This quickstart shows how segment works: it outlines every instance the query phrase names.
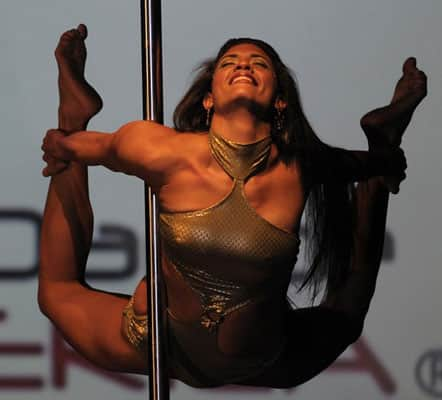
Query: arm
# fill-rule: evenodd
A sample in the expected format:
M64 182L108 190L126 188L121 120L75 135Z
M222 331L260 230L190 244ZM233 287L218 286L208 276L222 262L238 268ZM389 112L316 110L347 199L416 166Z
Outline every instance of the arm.
M313 175L315 183L346 182L365 181L371 177L380 176L402 176L406 166L405 158L401 149L360 151L349 150L325 145L313 165Z
M176 141L178 136L174 130L152 122L144 121L137 121L126 124L112 134L88 131L82 131L66 136L59 130L49 130L43 142L42 149L51 156L57 159L68 161L74 161L86 165L102 165L114 171L123 172L130 175L134 175L149 182L154 187L161 186L167 176L178 168L179 158ZM54 175L53 171L47 168L43 172L44 176Z

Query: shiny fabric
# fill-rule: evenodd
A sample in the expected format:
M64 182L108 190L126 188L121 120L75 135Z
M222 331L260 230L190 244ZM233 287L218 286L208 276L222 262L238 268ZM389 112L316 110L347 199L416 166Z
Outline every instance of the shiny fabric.
M244 181L265 167L270 150L271 139L267 138L251 144L239 144L226 140L220 136L210 132L209 143L213 156L223 168L233 179L232 190L226 197L216 204L203 210L177 213L162 213L160 217L160 229L165 255L177 270L199 295L205 312L201 317L201 324L210 330L216 329L226 315L254 301L270 295L277 285L282 287L287 284L298 250L298 237L275 227L258 215L246 200L244 192Z
M234 359L221 353L217 345L217 329L227 315L238 309L273 296L285 297L291 274L299 248L298 236L278 228L262 218L248 203L244 191L244 185L247 179L265 168L271 148L271 141L269 137L250 144L237 144L211 132L209 136L209 145L214 158L232 179L232 190L217 203L202 210L188 212L160 213L160 229L164 254L177 271L199 296L204 311L198 324L183 323L173 318L169 320L175 343L184 353L190 354L194 365L208 377L216 370L216 375L210 377L212 381L232 382L255 373L268 364L269 360ZM191 354L198 348L198 355Z

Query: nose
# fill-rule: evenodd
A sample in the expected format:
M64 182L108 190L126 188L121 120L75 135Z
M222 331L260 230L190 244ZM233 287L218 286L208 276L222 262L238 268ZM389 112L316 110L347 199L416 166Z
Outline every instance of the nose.
M242 59L243 60L239 60L239 62L237 64L235 69L239 70L237 69L251 70L251 66L248 60Z

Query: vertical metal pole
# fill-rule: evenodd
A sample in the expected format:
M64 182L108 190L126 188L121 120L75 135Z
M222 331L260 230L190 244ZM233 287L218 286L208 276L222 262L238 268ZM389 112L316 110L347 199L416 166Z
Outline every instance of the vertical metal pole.
M158 199L149 186L145 185L145 198L148 209L146 213L146 247L149 251L150 262L146 265L148 282L147 298L148 302L148 321L149 341L148 345L149 355L149 400L169 400L169 384L166 357L167 333L163 332L165 327L164 308L162 304L162 293L160 245L158 226ZM163 123L162 59L161 20L161 0L141 0L141 21L142 55L143 111L143 119Z

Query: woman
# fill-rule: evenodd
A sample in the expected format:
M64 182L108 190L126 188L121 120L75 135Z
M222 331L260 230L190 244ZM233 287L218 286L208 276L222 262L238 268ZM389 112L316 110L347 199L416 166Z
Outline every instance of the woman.
M425 74L417 70L413 58L404 63L404 76L398 84L391 105L367 114L362 121L371 145L370 152L352 152L326 146L313 133L302 111L295 85L287 69L273 49L264 42L248 39L228 41L212 62L207 62L174 114L176 130L146 121L128 123L113 134L85 131L87 121L101 109L101 99L84 78L86 27L81 26L62 35L56 54L60 76L60 130L49 130L42 146L47 164L43 175L52 176L42 227L39 302L43 311L77 350L94 363L113 370L146 373L145 340L145 280L141 281L131 299L123 295L100 292L89 287L84 280L84 271L92 235L92 212L88 197L86 165L103 165L113 170L137 176L147 182L159 196L161 208L162 266L167 292L170 376L197 387L216 386L229 383L275 387L290 387L306 381L324 369L358 337L373 293L382 252L388 193L381 177L359 184L353 199L347 183L377 176L395 176L401 181L405 164L401 150L397 146L414 109L426 94ZM308 283L327 276L327 294L319 307L293 310L286 305L286 293L299 245L298 235L301 216L308 198L313 210L314 236L317 245L314 262L307 279ZM352 252L351 206L353 200L357 212ZM335 221L347 220L347 225Z

